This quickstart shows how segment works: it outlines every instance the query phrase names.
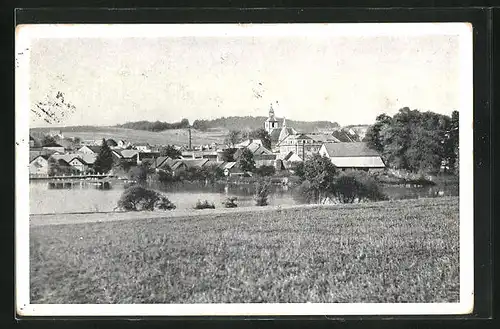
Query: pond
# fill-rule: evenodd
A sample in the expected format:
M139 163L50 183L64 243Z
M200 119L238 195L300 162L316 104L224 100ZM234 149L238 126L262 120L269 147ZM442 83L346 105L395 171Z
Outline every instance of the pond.
M31 181L29 190L30 214L85 212L104 212L113 211L123 191L123 185L117 183L110 190L101 190L91 186L76 186L71 188L59 189L50 189L47 182L37 181ZM202 201L207 200L214 203L216 208L222 207L222 203L228 196L236 196L238 207L250 206L254 205L253 195L254 191L253 185L240 185L216 184L212 185L186 184L168 188L157 184L150 184L150 187L163 193L180 209L192 209L198 200ZM382 186L383 191L391 199L407 199L427 197L457 196L459 191L457 182L452 184L441 184L429 187ZM297 199L297 189L280 186L274 186L268 200L270 205L294 205L303 203Z

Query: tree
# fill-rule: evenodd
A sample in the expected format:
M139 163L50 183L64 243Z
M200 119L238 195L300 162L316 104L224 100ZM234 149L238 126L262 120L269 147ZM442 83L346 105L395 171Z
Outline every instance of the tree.
M173 145L166 145L168 146L162 147L160 149L160 156L164 156L169 157L173 159L178 159L182 156L182 152L181 151L176 149Z
M107 144L105 139L103 138L101 147L94 163L94 170L98 173L108 173L111 169L113 166L114 161L113 158L112 151L108 145Z
M271 149L271 138L268 132L263 128L259 128L250 132L248 136L253 139L259 139L261 140L264 147L268 149Z
M257 206L264 206L268 205L268 197L270 193L271 187L271 183L268 181L259 181L255 186L255 193L254 198Z
M307 181L309 183L304 185L302 189L310 195L313 195L315 200L319 203L332 191L332 187L334 183L334 179L337 173L337 169L328 157L317 154L314 154L311 158L303 162L303 164L298 166L296 172L301 182ZM304 190L308 187L308 191Z
M392 118L384 113L378 116L377 116L375 124L369 127L366 133L364 140L368 145L371 148L380 152L383 152L384 148L384 144L381 135L381 131L387 127L391 122Z
M235 144L236 144L241 141L241 135L240 131L234 130L230 130L232 131L229 131L225 139L225 144L230 146L234 148Z
M246 149L244 149L239 158L238 163L239 167L245 172L253 172L255 169L255 163L253 154L250 150Z
M363 200L378 201L388 199L381 190L375 179L365 172L361 171L351 171L347 172L342 172L336 177L335 182L331 187L331 195L335 197L340 203L352 203L355 201L362 202Z
M265 176L272 176L275 174L276 170L274 166L269 166L265 165L255 169L255 173L260 176L264 177Z
M137 181L139 184L143 184L147 181L148 175L152 173L152 172L149 166L145 163L141 163L141 164L130 169L128 173L130 179Z
M118 203L118 208L128 211L132 211L145 210L151 211L155 209L170 210L175 209L175 205L171 202L166 197L155 191L147 189L141 186L137 185L133 185L125 190L122 195Z
M48 135L44 135L42 139L42 146L50 146L56 144L58 144L57 143L56 139L52 136Z
M221 160L225 162L233 162L235 161L234 156L237 150L236 148L226 148L228 149L224 149L221 155Z

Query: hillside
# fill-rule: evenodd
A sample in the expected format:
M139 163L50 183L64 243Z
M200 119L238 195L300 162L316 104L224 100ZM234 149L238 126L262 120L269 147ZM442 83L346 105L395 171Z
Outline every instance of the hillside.
M232 116L230 117L224 117L211 120L196 120L193 122L193 126L200 129L220 128L230 130L245 130L262 128L267 117L261 116L253 117L255 116ZM311 132L315 132L319 129L329 129L338 128L339 124L335 122L325 121L297 121L286 119L287 126L294 127L297 131ZM281 123L284 118L276 118Z
M37 136L41 134L47 133L51 130L61 130L65 137L78 137L84 140L96 140L104 138L122 139L134 143L148 143L152 145L164 145L169 144L184 145L188 145L188 129L173 129L160 132L156 132L113 127L97 126L73 126L71 127L33 128L29 129L31 134ZM192 145L208 144L213 142L222 143L228 131L221 129L212 129L205 131L199 131L192 128Z

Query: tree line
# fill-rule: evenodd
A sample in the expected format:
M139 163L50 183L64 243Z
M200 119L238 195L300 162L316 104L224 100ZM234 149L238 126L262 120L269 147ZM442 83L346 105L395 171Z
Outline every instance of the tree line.
M404 169L412 172L437 173L443 164L448 171L458 174L459 154L459 114L456 110L450 116L429 112L422 112L405 107L392 117L386 114L377 115L376 121L368 130L364 140L372 148L380 152L385 162L389 167L397 169Z
M173 129L180 129L189 128L190 124L188 119L183 119L179 122L169 123L168 122L156 121L154 122L146 121L126 122L128 123L116 125L116 127L123 128L139 130L144 130L148 131L157 132Z
M200 130L206 130L216 128L224 128L230 130L237 130L241 131L250 130L254 130L262 127L264 122L268 118L263 116L231 116L229 117L225 117L209 120L195 120L193 123L193 128ZM287 118L287 125L292 126L296 129L303 131L314 131L317 129L329 129L339 127L339 124L335 122L325 121L316 121L312 122L288 120ZM282 118L276 118L281 124Z

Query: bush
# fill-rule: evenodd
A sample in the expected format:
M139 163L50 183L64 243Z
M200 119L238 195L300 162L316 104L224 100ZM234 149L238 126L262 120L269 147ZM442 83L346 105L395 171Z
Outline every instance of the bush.
M176 206L167 198L163 196L162 195L158 201L157 200L156 206L158 209L163 210L172 210L176 208Z
M265 176L271 176L275 175L276 171L275 167L273 166L269 166L265 165L255 169L255 173L260 176L264 177Z
M151 211L156 208L164 210L170 210L176 207L165 197L156 191L150 190L138 185L132 185L124 191L118 203L118 208L129 211L133 211L146 210Z
M215 207L214 203L211 203L207 200L206 200L202 202L200 201L198 201L194 207L194 209L198 210L201 209L215 209Z
M225 202L221 203L226 207L224 208L233 208L237 207L237 204L235 202L237 199L237 197L228 197Z
M307 179L300 184L298 188L298 192L295 196L296 199L301 202L307 203L311 203L317 201L317 197L315 191L311 188L311 184Z
M264 206L268 205L268 197L270 193L271 184L267 181L261 181L256 184L256 190L254 198L257 206Z
M386 200L387 196L384 195L375 179L365 172L359 171L342 172L335 180L331 193L340 203L352 203L357 200L361 202L365 200L375 201Z

